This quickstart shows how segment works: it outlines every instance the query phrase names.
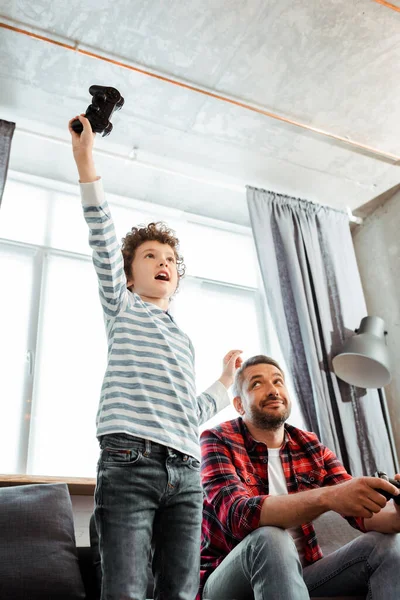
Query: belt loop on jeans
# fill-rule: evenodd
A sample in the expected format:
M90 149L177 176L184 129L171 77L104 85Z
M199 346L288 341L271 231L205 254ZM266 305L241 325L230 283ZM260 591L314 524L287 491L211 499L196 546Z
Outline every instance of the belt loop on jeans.
M147 439L144 440L145 444L145 447L144 456L150 456L151 452L151 441Z

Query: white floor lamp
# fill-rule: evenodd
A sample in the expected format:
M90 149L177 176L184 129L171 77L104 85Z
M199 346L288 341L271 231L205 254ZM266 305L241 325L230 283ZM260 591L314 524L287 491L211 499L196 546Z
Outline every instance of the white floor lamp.
M346 341L340 353L332 359L333 368L337 377L352 385L363 388L372 388L377 389L387 432L396 473L400 471L390 422L383 387L389 383L391 379L389 353L385 341L386 334L384 321L380 317L369 316L362 319L359 327L353 336Z

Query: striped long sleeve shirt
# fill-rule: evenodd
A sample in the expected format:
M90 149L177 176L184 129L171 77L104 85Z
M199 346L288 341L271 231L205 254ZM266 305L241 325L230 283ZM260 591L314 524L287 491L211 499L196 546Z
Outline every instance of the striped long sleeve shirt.
M107 367L103 382L97 417L97 437L113 433L123 433L153 441L192 456L200 460L198 426L230 403L227 391L221 382L217 381L201 395L196 396L195 389L194 351L190 339L177 325L171 315L154 304L145 302L136 294L128 291L120 245L117 240L114 226L104 194L101 179L92 183L80 184L84 216L89 228L89 241L93 255L93 261L98 278L100 299L102 305L108 342Z

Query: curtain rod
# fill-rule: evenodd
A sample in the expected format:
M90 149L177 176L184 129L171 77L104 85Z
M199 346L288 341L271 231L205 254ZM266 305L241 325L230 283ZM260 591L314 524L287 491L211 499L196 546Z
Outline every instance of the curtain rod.
M246 185L241 185L229 184L224 182L202 178L158 165L138 159L134 150L127 155L121 154L99 149L94 146L93 153L97 154L118 160L135 163L145 168L159 171L171 175L177 176L197 182L241 193L246 192ZM22 134L47 140L52 142L70 147L70 142L64 139L33 131L16 126L15 131ZM345 207L348 215L349 221L358 224L362 224L363 219L355 216L349 207Z
M217 93L214 89L199 85L194 85L183 79L166 75L156 70L144 67L126 59L122 61L118 60L109 53L81 44L77 41L73 42L68 38L63 38L45 30L41 30L1 16L0 27L65 49L74 52L121 67L184 89L245 109L324 137L349 146L351 150L369 154L380 160L396 164L400 162L400 157L350 139L348 136L340 136L324 130L310 126L270 111L254 103L246 102L228 94Z

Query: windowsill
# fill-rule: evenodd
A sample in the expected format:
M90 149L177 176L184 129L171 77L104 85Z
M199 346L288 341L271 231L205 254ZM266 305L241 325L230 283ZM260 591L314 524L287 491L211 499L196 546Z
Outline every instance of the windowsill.
M96 482L95 478L86 478L80 477L74 478L68 477L46 476L0 474L0 487L6 487L22 485L37 484L63 483L67 484L71 495L82 495L93 496Z

